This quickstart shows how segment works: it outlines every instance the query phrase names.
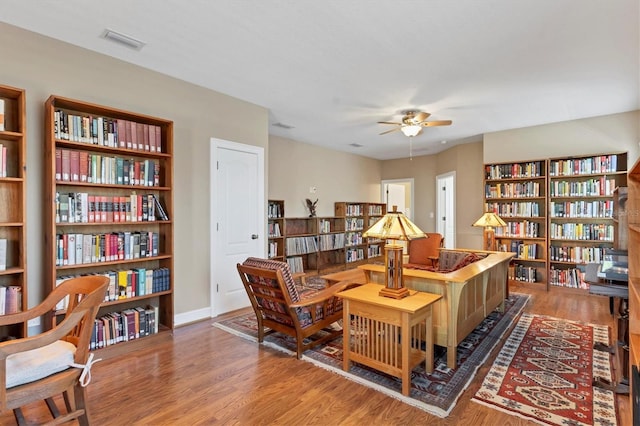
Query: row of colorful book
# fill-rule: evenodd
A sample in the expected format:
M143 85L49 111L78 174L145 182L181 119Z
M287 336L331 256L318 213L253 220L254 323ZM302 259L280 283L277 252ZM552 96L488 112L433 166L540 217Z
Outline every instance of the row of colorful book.
M54 136L58 139L116 148L122 148L153 152L163 152L161 140L162 132L160 126L128 120L111 118L99 116L72 114L63 110L55 110L54 115Z
M95 234L68 233L56 235L56 245L58 249L56 253L56 266L64 266L145 258L151 258L157 256L161 253L160 242L160 233L151 231L122 231L113 233Z
M120 312L113 312L95 319L90 345L91 350L99 349L108 346L145 337L157 333L159 320L158 315L159 313L157 308L149 306L145 308L141 307L126 309Z
M56 208L56 223L110 223L133 222L142 222L160 220L169 220L167 213L157 197L153 194L131 194L127 196L112 196L91 194L83 192L56 192L55 204Z
M151 187L160 185L160 167L159 162L151 159L138 159L110 156L62 148L56 148L55 155L55 177L57 182L72 182Z

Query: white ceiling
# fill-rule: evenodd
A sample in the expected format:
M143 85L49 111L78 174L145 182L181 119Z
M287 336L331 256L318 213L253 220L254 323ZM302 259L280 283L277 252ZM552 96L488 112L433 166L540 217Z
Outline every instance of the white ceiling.
M114 57L266 107L270 110L270 134L379 159L408 157L408 139L398 131L381 137L379 133L389 129L376 121L398 121L404 109L419 109L432 113L431 120L452 119L452 126L426 128L413 141L413 155L433 154L458 143L479 141L484 133L640 109L640 0L189 0L0 0L0 21ZM140 52L117 44L101 37L106 27L147 42ZM294 126L288 130L272 125L276 122Z

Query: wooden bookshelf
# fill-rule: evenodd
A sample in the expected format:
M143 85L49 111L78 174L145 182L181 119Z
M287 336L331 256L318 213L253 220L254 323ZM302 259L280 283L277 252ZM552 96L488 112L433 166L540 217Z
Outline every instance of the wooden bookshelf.
M335 216L342 218L345 224L345 262L348 268L356 267L357 265L366 263L367 243L362 235L365 230L365 219L366 203L354 202L337 202L334 204Z
M272 246L276 246L278 256L270 258L286 261L294 274L321 275L341 271L384 256L384 242L374 240L366 241L361 237L369 222L373 223L386 213L386 205L378 203L357 203L335 202L335 216L319 217L286 217L284 202L280 200L269 200L268 226L270 235L268 249L271 254ZM271 231L278 222L283 237L274 236ZM276 217L273 212L280 211L282 217Z
M284 217L285 213L283 200L268 200L268 208L267 212L268 218L268 256L270 259L284 261L285 257L284 242Z
M51 290L66 277L90 274L102 274L110 277L111 285L98 314L106 328L110 319L117 322L119 314L129 314L132 309L149 309L145 315L155 319L155 328L151 329L149 335L160 335L171 331L174 326L173 209L173 121L52 95L45 103L45 227L45 281ZM114 339L105 346L105 351L119 343L129 344L143 336L139 335L134 339ZM61 310L53 314L55 320Z
M614 203L616 196L615 188L627 186L627 153L607 154L564 158L554 158L549 160L549 239L550 261L550 285L573 288L588 289L588 284L584 280L584 265L588 263L601 263L605 250L614 247L615 238Z
M627 153L606 154L557 158L485 165L485 211L494 211L507 222L507 227L495 231L500 250L514 251L518 254L511 266L510 278L520 281L538 283L543 285L587 290L589 285L584 281L584 264L600 262L605 249L624 245L626 215L615 213L616 203L620 204L623 199L626 185ZM524 273L521 277L518 272L518 268ZM532 247L535 255L530 255Z
M23 89L0 85L0 100L4 107L0 111L4 114L3 125L0 129L0 163L5 165L0 168L0 237L3 254L0 258L0 286L4 288L7 293L11 292L16 299L13 310L22 311L27 310L26 243L26 126L25 93ZM27 333L27 323L0 328L0 337L4 339L11 337L25 337ZM9 313L5 304L3 312Z
M548 281L547 232L547 206L546 197L547 177L545 160L534 160L532 161L489 164L485 165L484 180L485 189L484 200L484 210L496 213L506 222L507 227L495 229L498 250L515 252L516 256L510 264L509 280L547 286Z
M630 377L631 401L637 401L640 396L637 393L637 383L633 383L634 379L634 375L632 371L633 367L640 368L640 160L630 168L628 175L628 198L626 204L626 213L628 228L629 293L629 368L628 377ZM633 411L635 403L632 403L630 405ZM633 414L629 417L633 418Z
M368 263L375 262L384 262L384 249L385 241L375 238L366 238L367 250L366 255ZM365 203L365 231L373 225L386 214L386 204L382 203Z

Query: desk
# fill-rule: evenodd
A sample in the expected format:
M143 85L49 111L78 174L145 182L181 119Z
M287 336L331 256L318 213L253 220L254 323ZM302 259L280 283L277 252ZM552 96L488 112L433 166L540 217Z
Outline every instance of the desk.
M402 383L402 394L408 396L410 392L410 370L425 360L425 370L430 373L433 369L433 334L432 311L433 304L440 299L441 295L412 291L409 296L402 299L395 299L379 296L379 292L383 286L378 284L365 284L336 294L344 300L343 311L343 370L348 371L353 361L366 365L401 379ZM421 348L424 335L425 350Z

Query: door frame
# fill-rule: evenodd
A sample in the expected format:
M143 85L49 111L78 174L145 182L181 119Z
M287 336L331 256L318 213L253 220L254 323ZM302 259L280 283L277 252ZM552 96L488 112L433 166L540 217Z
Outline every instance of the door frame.
M456 248L456 234L457 236L456 227L457 223L456 218L456 172L454 171L436 175L436 232L438 232L442 229L442 234L445 239L445 246L449 248ZM448 241L445 228L443 229L441 220L443 213L440 198L440 193L441 181L445 180L451 178L452 180L452 200L451 200L453 211L450 215L452 221L453 241Z
M265 210L266 199L265 194L265 151L264 147L240 143L211 137L210 140L210 183L209 194L210 216L210 279L209 283L210 297L210 315L212 318L218 315L219 308L216 304L217 289L216 272L219 265L219 261L217 257L217 245L216 232L219 215L219 211L217 207L217 190L219 182L217 170L218 154L218 148L226 149L255 154L257 157L257 169L258 183L256 201L258 218L261 218L262 224L261 228L263 244L259 245L256 257L265 258L267 221Z
M409 188L409 201L410 209L409 214L404 213L409 219L413 221L414 211L415 206L414 199L414 193L415 183L414 178L403 178L401 179L389 179L381 180L380 193L380 202L388 204L386 199L385 188L385 184L406 184Z

